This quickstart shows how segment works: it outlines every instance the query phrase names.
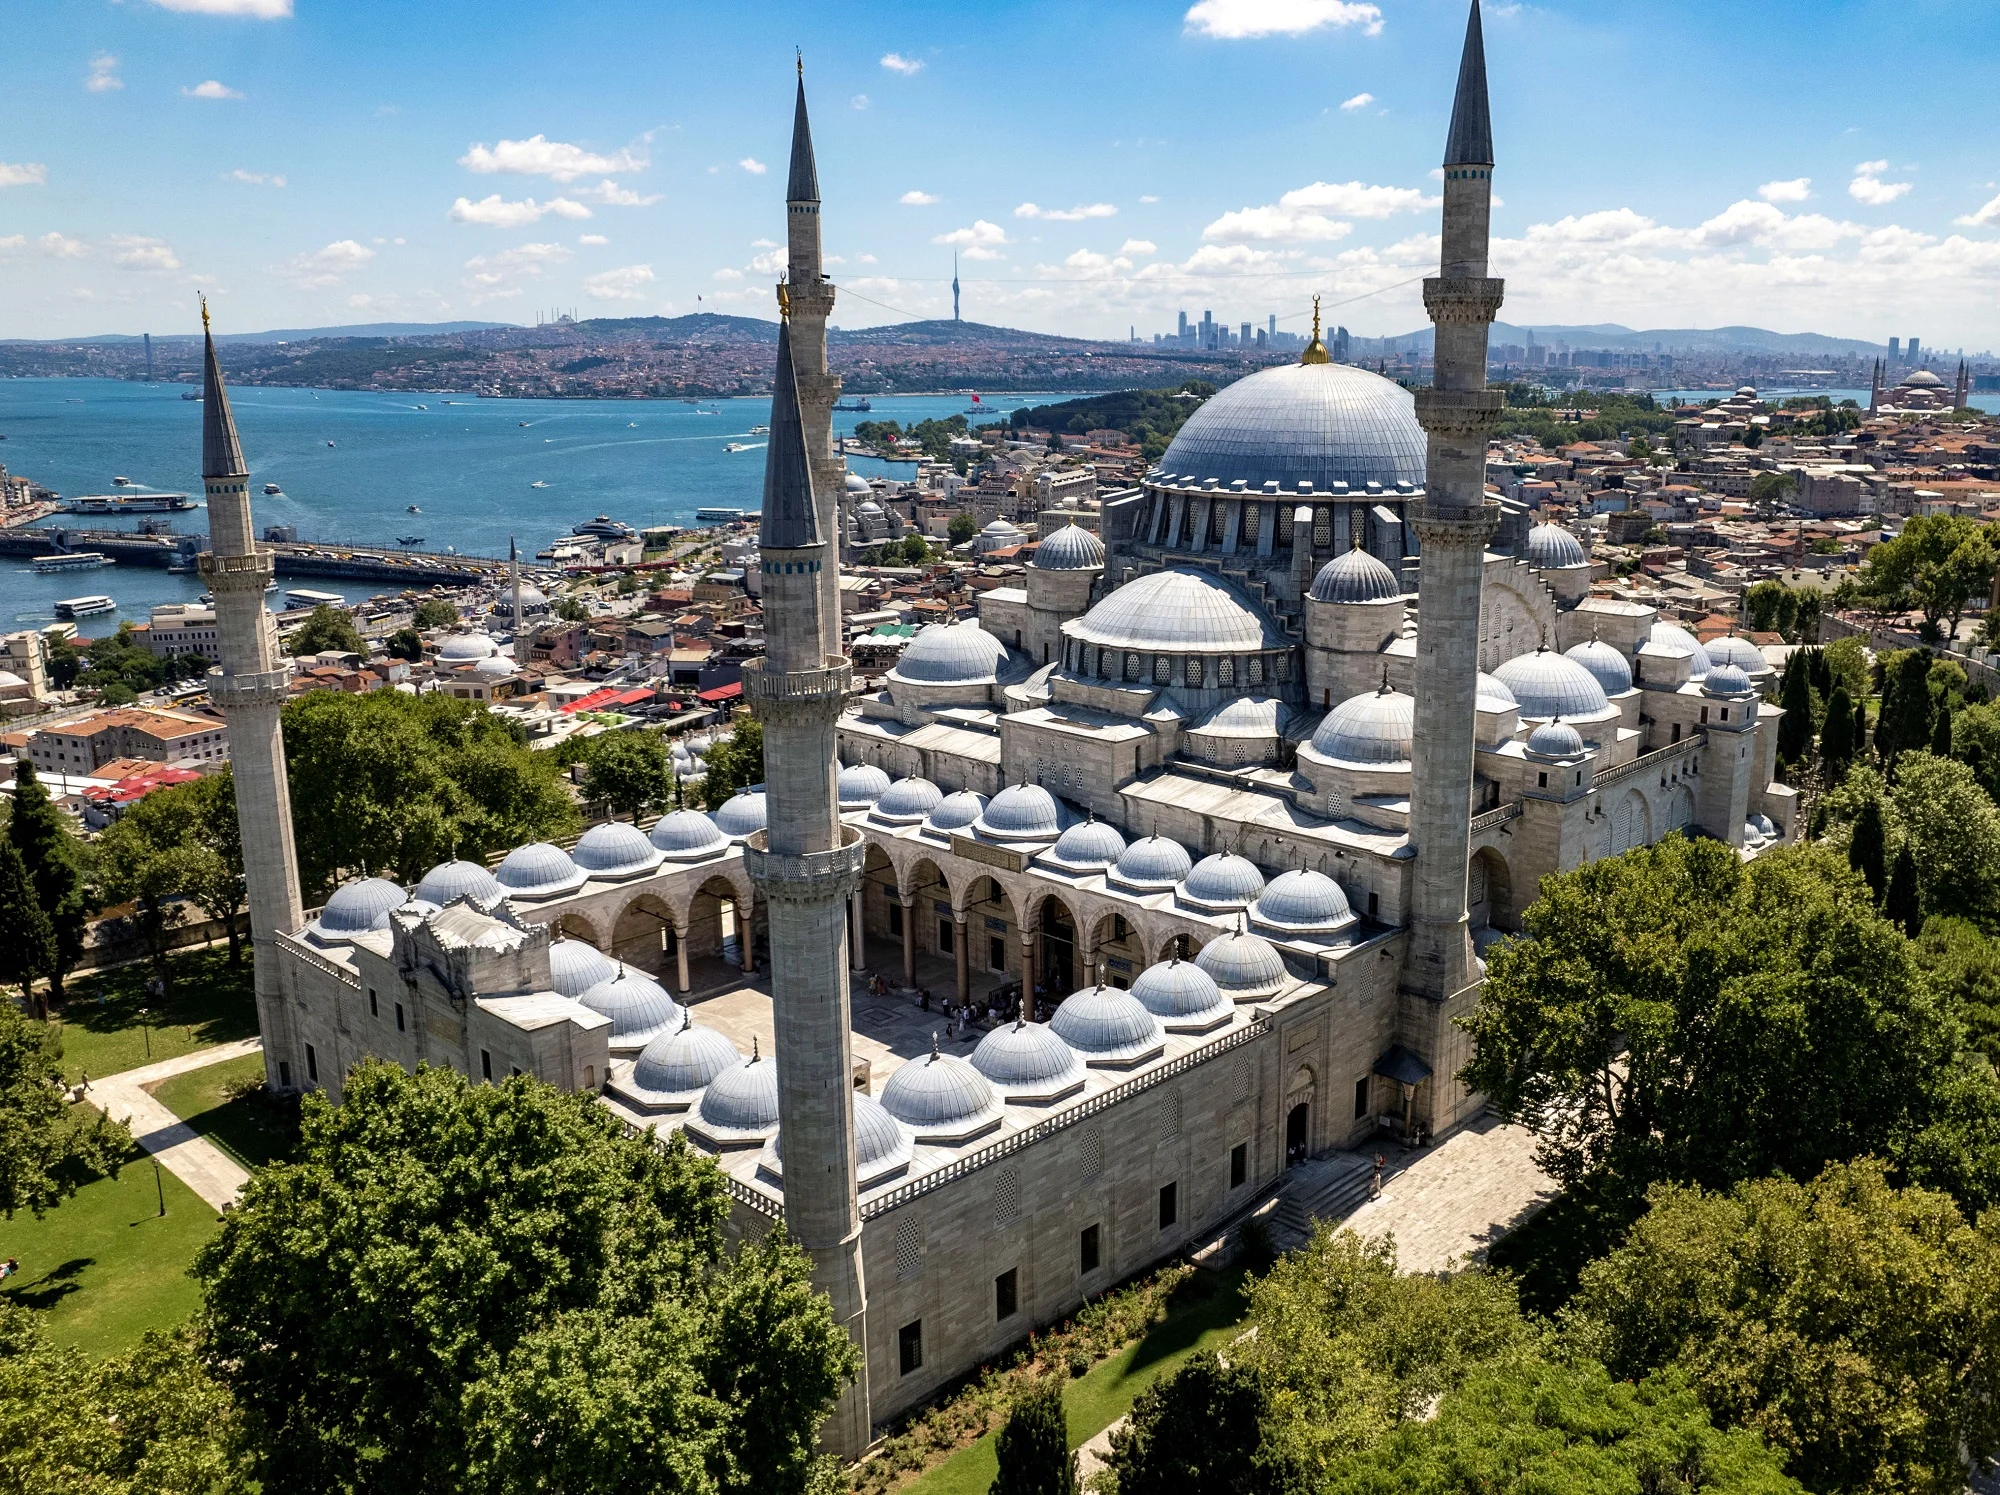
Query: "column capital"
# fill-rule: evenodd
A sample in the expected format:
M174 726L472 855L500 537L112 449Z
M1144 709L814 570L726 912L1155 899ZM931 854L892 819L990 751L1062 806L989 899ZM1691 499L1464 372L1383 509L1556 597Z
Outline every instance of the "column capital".
M1423 297L1426 310L1433 323L1492 323L1504 299L1504 280L1490 277L1439 276L1424 279Z
M1427 434L1448 439L1482 440L1497 422L1505 400L1504 390L1448 390L1433 386L1417 388L1413 393L1416 419Z

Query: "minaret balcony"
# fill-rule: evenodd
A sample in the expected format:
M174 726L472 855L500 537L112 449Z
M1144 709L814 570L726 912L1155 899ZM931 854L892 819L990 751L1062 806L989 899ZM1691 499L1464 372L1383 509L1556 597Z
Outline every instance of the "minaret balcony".
M220 669L211 669L206 678L211 702L226 714L233 709L256 707L282 708L290 696L291 667L288 662L271 671L231 675Z
M1430 386L1414 390L1416 420L1428 434L1449 439L1469 440L1482 439L1494 426L1504 405L1504 390L1448 390Z
M262 592L274 575L274 558L269 552L260 549L244 555L221 555L211 551L201 553L197 561L199 573L214 592Z
M756 891L768 901L799 903L821 903L848 896L860 882L868 846L859 828L840 825L841 844L827 851L786 855L768 851L768 830L756 831L743 845L743 866Z
M802 317L815 317L823 319L831 315L837 295L833 283L823 278L815 280L790 280L786 282L787 302L791 316L795 319Z
M1504 279L1488 277L1440 277L1426 278L1423 283L1423 297L1427 313L1432 323L1492 323L1504 299Z

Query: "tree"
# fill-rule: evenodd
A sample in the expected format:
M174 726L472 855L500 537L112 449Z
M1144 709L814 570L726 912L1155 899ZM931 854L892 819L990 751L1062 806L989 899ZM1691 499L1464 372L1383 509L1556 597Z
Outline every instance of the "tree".
M1240 1360L1226 1367L1211 1350L1195 1354L1179 1371L1148 1386L1134 1404L1127 1427L1112 1434L1109 1460L1121 1495L1278 1495L1290 1490L1302 1493L1312 1487L1268 1441L1274 1410L1261 1375ZM1053 1484L1008 1486L1007 1495L1064 1488ZM992 1495L1002 1495L1002 1484L996 1479Z
M1952 755L1968 767L1979 784L1991 796L2000 796L2000 706L1989 704L1970 704L1953 715Z
M1930 985L1956 1009L1965 1025L1969 1043L1992 1063L2000 1064L2000 942L1988 937L1971 922L1946 916L1929 917L1914 944L1914 956Z
M1875 734L1876 751L1885 765L1892 764L1900 753L1929 747L1932 734L1933 701L1929 674L1933 658L1928 650L1905 650L1889 655L1881 661L1884 677L1883 699Z
M295 657L329 651L367 655L367 646L355 626L350 614L329 604L320 604L314 608L306 620L292 636L289 642L289 650Z
M413 626L421 631L449 627L459 621L460 613L456 606L448 600L440 597L426 597L417 604L413 614Z
M106 893L117 902L131 902L136 908L136 921L147 948L161 992L165 992L172 978L168 963L171 932L181 921L180 900L190 899L198 883L223 876L219 858L208 849L184 840L155 840L157 826L129 811L105 831L99 846Z
M49 984L46 996L33 999L35 1015L46 1019L50 1002L61 1003L66 976L81 957L91 904L90 892L83 871L85 853L39 779L31 762L24 758L17 763L12 810L6 834L21 858L54 936L54 959L47 971Z
M1780 694L1780 702L1784 715L1779 723L1776 753L1781 764L1794 769L1803 765L1811 752L1813 737L1813 708L1810 672L1802 658L1796 654L1787 664Z
M1892 837L1912 858L1918 902L1927 911L1988 922L2000 920L2000 809L1979 785L1967 765L1925 752L1910 752L1900 758L1889 798Z
M1819 741L1819 755L1830 776L1837 777L1843 774L1854 753L1853 709L1844 685L1837 685L1828 703ZM1779 750L1782 755L1783 729L1789 727L1791 719L1787 705L1787 716L1781 724L1781 745Z
M139 902L142 930L153 945L157 973L165 980L166 933L175 921L171 904L181 898L193 903L204 915L225 925L232 964L241 963L241 932L237 923L248 899L231 769L192 782L158 790L130 806L99 840L106 885L117 898Z
M960 514L954 516L949 522L947 529L949 541L954 546L970 541L978 532L977 522L971 515Z
M93 1176L116 1173L132 1144L126 1128L88 1106L70 1106L62 1085L60 1039L48 1025L25 1017L10 1002L0 1003L0 1213L10 1219L23 1207L39 1218Z
M1046 1375L1034 1381L1014 1399L1009 1414L996 1439L998 1471L989 1488L990 1495L1077 1495L1076 1455L1069 1448L1060 1376ZM1134 1493L1143 1490L1143 1483L1120 1487Z
M814 1435L859 1356L810 1282L810 1260L779 1231L729 1256L722 1243L728 1200L719 1171L680 1138L633 1137L588 1095L562 1093L522 1075L496 1086L423 1065L414 1073L371 1061L350 1073L341 1105L306 1097L297 1160L260 1171L199 1257L206 1361L251 1418L263 1487L301 1492L481 1491L501 1495L567 1490L629 1495L789 1495L826 1476Z
M931 559L930 545L921 535L913 533L904 537L902 544L902 560L906 566L920 566L928 564Z
M1771 471L1759 472L1752 482L1748 496L1751 503L1761 515L1767 517L1776 506L1789 500L1795 484L1793 475Z
M588 742L582 791L587 799L609 801L614 814L628 815L636 822L643 811L663 808L668 800L672 778L669 751L658 733L641 729L602 733Z
M35 888L17 849L10 841L0 840L0 982L20 986L24 994L31 996L34 981L48 974L56 960L54 930L36 895Z
M740 790L765 781L762 725L756 718L746 713L736 717L731 735L714 743L704 760L705 774L700 785L704 808L717 810Z
M1866 800L1853 822L1847 850L1848 863L1863 878L1873 901L1879 904L1885 895L1888 884L1886 840L1882 804L1880 796Z
M2000 1233L1970 1226L1947 1195L1922 1189L1892 1189L1882 1162L1866 1159L1828 1168L1807 1184L1779 1176L1742 1183L1727 1194L1660 1184L1623 1246L1585 1269L1571 1312L1577 1343L1601 1357L1613 1376L1635 1379L1667 1366L1684 1373L1719 1424L1756 1430L1788 1456L1789 1468L1817 1492L1909 1491L1956 1495L1965 1482L1964 1454L1977 1463L2000 1447Z
M389 657L403 659L412 663L422 662L423 654L423 640L414 628L405 627L392 632L385 641L385 651Z
M1948 634L1954 635L1968 601L1988 586L1995 570L1996 554L1983 526L1964 515L1921 515L1909 517L1897 537L1873 548L1858 580L1863 597L1880 610L1897 611L1914 606L1934 632L1949 624Z
M573 594L566 594L557 598L552 606L552 613L556 618L569 622L581 622L587 620L589 613L584 603Z
M1898 853L1891 871L1887 894L1883 902L1883 911L1886 917L1909 935L1916 935L1923 923L1916 865L1910 842L1905 840Z

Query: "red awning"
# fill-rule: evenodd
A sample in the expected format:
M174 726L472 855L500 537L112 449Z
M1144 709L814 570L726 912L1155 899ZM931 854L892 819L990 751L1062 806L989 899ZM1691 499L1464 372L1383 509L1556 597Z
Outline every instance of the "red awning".
M696 697L705 703L716 704L741 698L743 691L742 683L738 681L712 689L698 692Z

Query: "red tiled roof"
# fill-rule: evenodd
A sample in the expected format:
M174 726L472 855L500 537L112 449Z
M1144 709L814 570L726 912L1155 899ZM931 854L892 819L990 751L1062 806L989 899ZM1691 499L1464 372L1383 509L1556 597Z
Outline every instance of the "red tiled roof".
M742 683L738 681L715 688L698 692L696 697L704 702L715 704L740 698L743 693Z

